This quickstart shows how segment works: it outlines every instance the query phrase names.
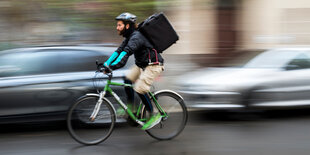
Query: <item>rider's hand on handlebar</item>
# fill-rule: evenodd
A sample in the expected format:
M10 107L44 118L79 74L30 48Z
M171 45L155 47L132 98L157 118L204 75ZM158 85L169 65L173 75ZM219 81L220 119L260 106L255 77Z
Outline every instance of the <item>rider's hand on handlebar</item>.
M102 63L98 63L100 64L97 64L97 71L101 72L105 69L104 68Z
M107 74L107 73L111 73L112 71L109 66L105 63L103 65L104 69L104 73Z
M104 73L107 74L112 72L112 71L109 67L105 67Z
M102 63L98 63L98 61L96 61L97 67L97 71L102 72L105 74L111 73L112 71L109 66L105 63L104 64Z

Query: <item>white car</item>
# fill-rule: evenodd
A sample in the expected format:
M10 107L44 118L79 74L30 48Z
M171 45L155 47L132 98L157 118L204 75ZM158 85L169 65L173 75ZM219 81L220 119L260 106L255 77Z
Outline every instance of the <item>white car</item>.
M189 108L194 109L231 109L254 108L270 109L273 108L299 108L310 107L310 48L282 48L280 49L274 49L265 51L256 56L240 67L208 68L195 71L188 74L177 80L179 91L184 98Z

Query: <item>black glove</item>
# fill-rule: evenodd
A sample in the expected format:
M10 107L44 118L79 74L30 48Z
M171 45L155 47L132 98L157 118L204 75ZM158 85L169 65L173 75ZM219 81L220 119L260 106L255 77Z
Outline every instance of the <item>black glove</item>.
M98 65L97 63L97 71L102 72L104 71L104 67L103 63L99 63Z

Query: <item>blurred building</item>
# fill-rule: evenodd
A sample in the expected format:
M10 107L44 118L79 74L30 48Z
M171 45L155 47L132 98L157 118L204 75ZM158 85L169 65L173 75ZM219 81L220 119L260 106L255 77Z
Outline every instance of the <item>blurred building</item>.
M310 12L310 0L297 0L293 1L289 0L145 0L138 2L134 0L118 0L114 1L106 0L65 1L57 0L49 0L45 1L35 0L30 0L26 2L15 0L1 0L0 5L0 42L13 42L29 44L86 43L97 43L109 41L116 42L120 42L122 38L116 35L113 17L123 11L127 11L135 13L140 17L140 21L154 12L158 12L163 11L176 29L181 38L177 44L168 49L165 53L170 54L196 54L199 58L203 55L211 55L222 58L233 56L238 51L258 49L263 49L277 46L298 45L306 45L310 43L310 18L308 15Z
M264 49L277 46L306 45L310 44L310 16L307 15L310 13L310 0L297 0L293 1L289 0L179 0L175 2L174 12L170 15L177 30L181 37L180 42L175 46L169 49L169 53L198 54L214 54L220 57L228 57L234 55L236 51L240 51L258 49Z

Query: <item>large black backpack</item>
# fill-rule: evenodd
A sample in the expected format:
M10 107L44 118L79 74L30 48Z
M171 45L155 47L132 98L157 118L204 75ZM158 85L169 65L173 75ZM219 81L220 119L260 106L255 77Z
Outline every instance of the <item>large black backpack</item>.
M179 38L177 34L168 20L163 13L156 13L149 17L141 23L139 24L138 29L150 42L159 53L161 53L177 41Z

